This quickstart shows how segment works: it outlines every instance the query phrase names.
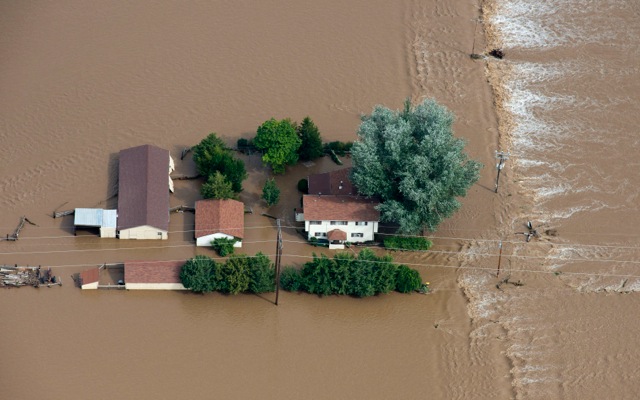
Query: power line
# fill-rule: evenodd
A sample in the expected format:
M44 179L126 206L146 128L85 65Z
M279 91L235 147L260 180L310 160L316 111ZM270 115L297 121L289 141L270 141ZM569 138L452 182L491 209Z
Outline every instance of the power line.
M403 263L401 264L414 267L427 267L453 269L471 270L478 271L487 271L492 273L496 269L493 267L454 265L446 265L419 263ZM600 273L563 271L561 275L591 276L598 277L629 278L640 278L640 275L628 274L618 274ZM533 273L550 274L556 275L558 271L546 271L530 269L516 269L511 272ZM58 265L51 265L50 268L62 268L88 266L99 266L100 264L97 263L93 264ZM312 259L315 257L311 256L290 254L283 254L283 257ZM157 262L178 261L188 261L184 259L178 259L174 260L163 260L147 261L151 263ZM275 254L262 254L265 256L270 257L275 257ZM225 258L217 257L210 257L215 260L222 260ZM368 260L368 262L377 263L384 263L382 262ZM246 256L249 257L258 257L256 256Z

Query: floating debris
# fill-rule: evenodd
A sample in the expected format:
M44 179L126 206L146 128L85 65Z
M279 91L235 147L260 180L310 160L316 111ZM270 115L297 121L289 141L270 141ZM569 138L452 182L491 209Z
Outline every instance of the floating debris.
M32 225L37 226L38 225L29 220L26 216L22 216L18 225L13 234L9 235L10 234L7 234L6 239L2 239L2 240L13 241L17 241L19 237L20 232L26 223L28 223Z
M50 267L44 270L39 266L34 266L2 265L0 268L0 287L12 287L31 286L36 287L45 286L49 287L58 285L62 285L61 279L53 275Z

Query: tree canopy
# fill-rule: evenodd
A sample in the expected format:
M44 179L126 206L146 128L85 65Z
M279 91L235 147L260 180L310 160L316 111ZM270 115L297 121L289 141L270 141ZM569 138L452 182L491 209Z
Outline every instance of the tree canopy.
M224 142L218 137L216 133L211 133L197 145L193 147L193 158L199 174L207 178L219 172L231 183L233 191L237 193L242 192L242 183L247 177L246 169L243 161L235 158L232 153L226 146Z
M280 194L280 190L277 186L275 179L271 178L266 181L263 188L262 197L265 201L269 207L278 203Z
M298 150L301 144L301 140L296 131L296 124L289 119L285 119L278 121L273 118L263 123L257 130L257 134L254 140L255 147L263 152L262 161L270 165L275 173L284 173L286 165L296 164L298 157Z
M209 176L208 182L202 185L201 192L203 198L208 199L231 199L235 197L236 193L233 191L231 182L219 171L215 171L214 174Z
M300 160L305 161L315 160L323 155L324 153L323 145L319 130L309 116L308 116L303 119L302 123L298 126L297 131L298 135L301 140L301 145L298 151Z
M478 180L481 163L470 159L464 152L464 140L455 138L452 133L453 114L434 100L428 99L413 108L408 100L403 111L394 111L378 105L370 115L363 116L358 132L359 140L355 142L351 151L353 164L351 178L359 193L366 196L378 197L381 201L379 207L382 222L398 223L400 232L410 234L420 234L424 228L433 231L446 218L451 216L461 206L456 197L465 196L468 188Z
M180 279L184 286L192 291L205 293L215 291L232 294L236 294L244 292L257 293L271 292L275 290L275 271L274 266L266 255L258 252L255 256L233 255L224 263L217 263L211 258L203 255L199 255L187 261L180 271Z
M370 249L363 249L356 257L351 253L336 253L332 260L323 254L319 256L313 254L313 260L304 264L301 270L290 268L285 268L280 277L280 283L285 290L296 291L300 290L319 295L349 295L357 297L365 297L396 290L406 293L419 289L421 284L419 272L415 270L397 272L401 267L394 263L391 257L387 255L379 257ZM414 280L417 276L417 286ZM402 281L397 281L398 276Z

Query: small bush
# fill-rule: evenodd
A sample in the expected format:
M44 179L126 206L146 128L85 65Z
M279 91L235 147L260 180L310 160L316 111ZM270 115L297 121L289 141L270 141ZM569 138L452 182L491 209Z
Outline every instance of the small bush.
M239 240L235 239L223 238L218 238L211 241L211 245L214 250L222 257L224 257L230 254L233 254L234 250L234 244Z
M403 293L407 293L418 290L422 285L420 275L418 271L410 268L405 265L400 265L396 271L396 291Z
M283 290L290 291L299 291L304 289L304 287L301 276L299 271L293 267L285 267L280 274L280 284Z
M432 246L432 242L427 239L423 237L392 236L384 238L384 247L395 250L428 250Z
M298 181L297 187L299 191L305 194L308 194L308 180L306 179L302 179Z

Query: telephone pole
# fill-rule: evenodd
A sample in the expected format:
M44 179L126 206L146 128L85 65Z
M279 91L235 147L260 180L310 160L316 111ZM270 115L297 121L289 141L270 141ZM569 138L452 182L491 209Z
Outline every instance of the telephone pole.
M502 241L500 241L499 244L499 256L498 261L497 272L496 277L499 277L501 261L502 253Z
M510 154L507 152L500 152L496 151L496 153L495 157L499 159L498 164L496 164L497 171L497 175L495 185L495 193L498 193L499 179L501 170L504 168L504 164L507 159L509 158Z
M275 273L276 294L275 301L275 305L278 305L279 292L280 284L279 280L280 276L280 268L282 252L282 235L281 230L280 219L276 220L278 231L277 230L276 250Z

